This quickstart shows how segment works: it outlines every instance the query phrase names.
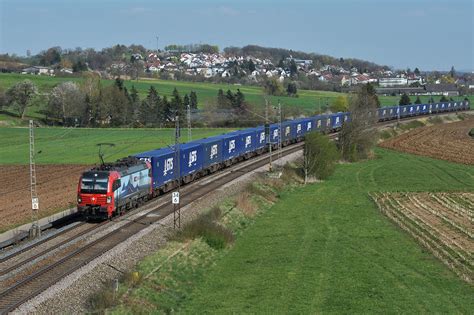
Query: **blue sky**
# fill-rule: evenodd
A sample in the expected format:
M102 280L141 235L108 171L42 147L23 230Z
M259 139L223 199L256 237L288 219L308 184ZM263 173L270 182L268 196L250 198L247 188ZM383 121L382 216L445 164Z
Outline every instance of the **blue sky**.
M355 57L399 68L418 67L422 70L449 70L452 64L457 69L474 70L473 42L474 28L473 0L378 0L335 0L315 1L301 0L288 1L276 0L193 1L187 0L161 1L61 0L0 0L0 52L25 55L28 48L35 54L54 45L66 48L101 48L117 44L141 44L149 48L155 48L158 34L160 49L169 44L207 43L217 44L220 48L253 44L327 54L336 57Z

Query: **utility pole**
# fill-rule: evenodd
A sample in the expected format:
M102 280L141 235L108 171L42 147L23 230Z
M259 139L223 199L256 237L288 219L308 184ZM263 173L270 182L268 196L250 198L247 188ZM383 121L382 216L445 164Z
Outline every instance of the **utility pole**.
M37 195L36 186L36 179L35 160L34 137L34 127L33 120L29 120L29 131L30 153L29 151L30 157L30 185L32 205L32 224L29 232L32 239L41 235L41 229L38 222L39 200Z
M159 36L156 36L156 43L157 47L156 45L157 51L157 55L159 51L158 46L159 48L158 44Z
M269 171L272 172L272 143L271 139L272 139L271 129L272 128L268 127L268 136L267 140L269 145ZM268 101L266 97L265 99L265 124L269 126L268 111Z
M192 137L191 120L191 111L190 104L188 104L187 107L187 124L188 138L188 142L192 141Z
M278 106L279 124L279 129L278 148L278 160L280 160L282 156L282 117L281 104L279 99L278 102Z
M174 149L176 166L175 171L175 177L177 180L177 189L172 194L173 211L174 225L174 229L178 228L179 230L180 226L181 219L180 221L180 186L181 182L180 175L180 142L179 140L180 136L179 117L177 114L175 117L175 144Z

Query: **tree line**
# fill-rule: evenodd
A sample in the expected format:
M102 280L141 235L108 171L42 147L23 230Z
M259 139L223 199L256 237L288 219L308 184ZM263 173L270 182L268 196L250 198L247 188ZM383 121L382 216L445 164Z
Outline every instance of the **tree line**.
M195 90L182 96L175 87L170 97L160 95L154 87L150 86L145 99L140 99L137 89L133 86L128 90L122 79L117 78L112 85L104 86L99 77L91 73L87 73L80 84L73 82L65 82L54 87L48 95L42 95L38 93L38 89L32 81L26 80L19 82L10 88L4 93L0 93L0 107L8 107L15 111L19 117L24 118L28 108L34 104L36 100L41 99L47 104L39 113L44 115L44 122L48 124L58 124L66 126L87 127L165 127L173 124L177 115L183 122L186 117L186 111L188 107L192 110L197 109L198 98Z

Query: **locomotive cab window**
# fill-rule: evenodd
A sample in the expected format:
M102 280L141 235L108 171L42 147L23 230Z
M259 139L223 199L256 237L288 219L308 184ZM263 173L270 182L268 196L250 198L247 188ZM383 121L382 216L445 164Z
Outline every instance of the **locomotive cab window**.
M81 182L81 193L88 193L95 194L93 193L103 194L107 193L108 183L108 174L88 172L83 174Z

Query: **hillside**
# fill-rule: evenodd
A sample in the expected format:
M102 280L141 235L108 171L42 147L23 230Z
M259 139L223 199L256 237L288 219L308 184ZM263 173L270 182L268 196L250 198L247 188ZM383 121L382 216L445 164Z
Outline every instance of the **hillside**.
M219 83L208 83L186 82L171 80L147 79L143 79L136 80L127 80L123 82L129 91L133 86L137 89L140 99L144 99L151 85L157 90L159 95L170 98L175 87L181 95L188 94L192 91L196 91L198 103L198 109L205 110L211 108L216 101L219 88L225 91L230 90L235 93L238 88L243 93L247 102L253 107L262 109L265 103L264 92L262 87ZM266 96L272 106L276 106L280 100L282 106L284 115L299 113L308 114L312 114L321 109L324 109L326 105L331 105L337 97L346 94L342 93L325 91L305 90L298 90L298 97L278 96ZM33 81L37 85L39 92L43 97L34 102L27 112L27 117L36 119L40 119L45 116L40 111L45 108L48 94L54 87L63 82L72 81L80 84L84 80L80 77L41 76L35 75L0 73L0 89L5 90L12 86L16 83L26 79ZM0 126L13 126L25 124L16 118L16 113L7 108L2 115L0 110ZM399 96L379 96L382 106L392 106L399 103ZM109 86L113 84L114 80L101 79L103 86ZM429 98L428 96L420 96L422 102L427 102ZM259 123L258 118L254 123ZM460 96L455 99L462 99Z

